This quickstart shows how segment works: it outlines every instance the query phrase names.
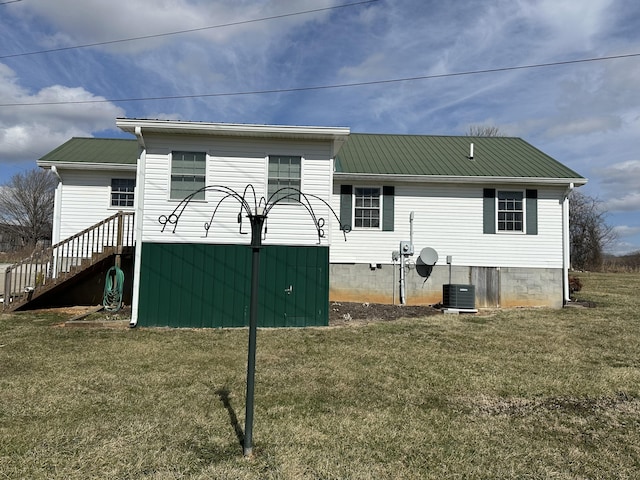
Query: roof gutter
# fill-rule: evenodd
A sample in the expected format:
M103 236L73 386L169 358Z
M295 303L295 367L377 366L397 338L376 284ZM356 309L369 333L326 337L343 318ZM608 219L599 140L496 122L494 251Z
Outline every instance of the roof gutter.
M360 181L373 182L425 183L423 182L436 183L475 184L497 183L514 184L559 185L566 185L570 183L576 186L580 186L587 183L587 179L583 178L524 177L479 176L426 175L379 174L357 173L346 173L334 172L334 180Z
M136 171L136 165L134 164L102 163L69 162L59 161L47 161L37 160L37 166L44 168L68 169L91 170L127 170Z
M136 131L144 129L146 134L183 134L229 136L285 138L320 140L339 140L347 137L350 133L350 127L290 126L286 125L231 124L227 123L192 122L161 120L117 118L116 125L123 131L137 135Z

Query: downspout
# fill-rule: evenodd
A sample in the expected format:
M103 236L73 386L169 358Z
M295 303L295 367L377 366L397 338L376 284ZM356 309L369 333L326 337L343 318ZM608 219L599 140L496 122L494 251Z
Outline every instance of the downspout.
M146 145L142 133L141 127L135 126L135 134L137 138L140 152L137 164L136 175L136 190L134 200L134 212L135 232L134 241L135 245L134 250L134 271L131 320L129 326L133 328L137 325L138 317L141 262L141 256L143 229L144 194L145 186L146 154Z
M400 304L403 305L406 303L405 296L405 255L401 254L400 259L400 280L399 278L400 286Z
M574 188L574 183L570 183L564 193L562 201L562 224L563 246L563 304L570 302L569 280L570 256L570 240L569 217L569 196Z
M53 220L52 239L51 244L55 245L60 242L61 230L61 215L62 197L63 181L55 165L51 165L51 170L59 180L54 192L54 205ZM58 269L58 258L57 254L53 254L51 269L51 275L55 278L57 277Z

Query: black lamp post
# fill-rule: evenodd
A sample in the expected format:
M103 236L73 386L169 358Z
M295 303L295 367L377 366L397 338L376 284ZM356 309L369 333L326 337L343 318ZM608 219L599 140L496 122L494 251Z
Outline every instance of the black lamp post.
M255 375L259 285L260 263L264 225L270 210L282 201L299 203L307 210L314 222L318 236L318 245L325 234L323 228L325 224L324 219L316 216L310 202L312 198L324 204L337 220L341 230L345 236L352 228L348 225L342 225L338 216L329 204L320 197L303 193L297 189L288 187L277 190L267 200L263 197L258 201L253 185L247 184L242 195L229 187L216 185L204 187L183 199L169 216L162 215L159 219L163 232L168 224L174 224L173 231L175 233L178 222L186 207L197 194L204 191L216 192L222 194L213 211L210 221L203 225L207 235L212 225L214 216L222 202L228 198L232 198L240 202L241 208L238 218L241 234L246 234L242 230L242 222L243 214L249 218L251 229L252 267L251 274L250 309L246 390L246 403L245 424L243 444L243 456L250 457L253 453L253 428ZM253 197L253 207L246 199L250 190Z

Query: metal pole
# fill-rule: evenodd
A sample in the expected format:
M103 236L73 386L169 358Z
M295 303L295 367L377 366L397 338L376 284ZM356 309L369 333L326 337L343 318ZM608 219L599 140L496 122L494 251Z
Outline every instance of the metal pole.
M262 230L265 218L264 215L251 215L250 217L252 232L252 267L249 332L248 354L247 367L247 380L246 403L245 424L243 454L247 457L251 456L253 448L252 441L254 405L254 397L256 350L257 322L259 283L260 251L262 243Z

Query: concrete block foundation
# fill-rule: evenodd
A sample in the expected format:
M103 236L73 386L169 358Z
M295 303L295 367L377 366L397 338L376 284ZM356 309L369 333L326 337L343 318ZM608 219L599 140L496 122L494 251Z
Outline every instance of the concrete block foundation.
M407 305L434 305L442 302L442 284L473 284L476 288L476 308L519 307L529 306L559 308L563 306L563 281L562 268L489 267L439 265L432 267L412 263L405 267L405 299ZM329 274L330 282L329 296L330 301L396 304L400 304L400 264L337 264L330 264Z

